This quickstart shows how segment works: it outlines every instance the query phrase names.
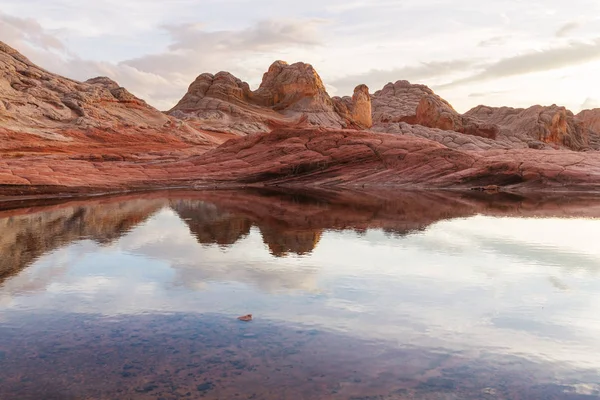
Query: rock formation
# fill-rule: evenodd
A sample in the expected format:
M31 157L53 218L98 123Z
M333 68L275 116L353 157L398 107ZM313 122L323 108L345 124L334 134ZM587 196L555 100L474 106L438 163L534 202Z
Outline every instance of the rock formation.
M487 124L474 118L460 115L449 103L434 93L431 89L424 85L411 84L407 81L398 81L394 83L388 83L383 89L376 92L372 95L373 121L374 126L378 131L394 130L394 125L404 122L413 125L417 124L422 126L472 135L491 139L495 139L499 128L492 124Z
M371 128L373 124L372 115L372 109L371 98L369 93L369 89L366 85L362 84L354 89L353 97L346 96L341 98L337 97L332 98L336 110L346 121L352 121L355 126L361 129L366 129Z
M0 91L4 108L0 117L4 127L11 126L26 127L44 129L68 126L91 127L106 129L113 129L123 125L134 127L146 127L162 128L171 123L169 118L151 107L108 78L100 77L81 83L52 74L36 66L15 50L0 41Z
M0 194L6 195L92 192L154 188L169 186L203 188L254 185L305 185L425 188L466 188L497 184L502 190L600 190L600 153L592 150L600 148L597 110L586 111L577 116L559 106L522 109L477 107L462 116L428 87L401 81L389 84L372 96L365 85L357 86L352 97L330 97L314 68L308 64L275 62L264 75L262 83L255 91L229 73L201 74L181 100L166 116L109 79L101 76L82 83L55 75L36 66L10 46L0 45ZM278 252L302 248L319 239L310 232L293 232L272 250ZM232 231L246 232L247 224L232 221ZM202 240L227 242L229 238L198 238Z
M263 76L262 82L257 90L251 91L248 84L226 72L220 72L215 75L203 73L190 85L188 91L177 105L170 110L168 114L185 120L202 129L233 133L241 135L268 132L275 127L288 126L296 126L332 128L344 128L349 127L370 128L370 99L368 95L368 88L364 85L358 86L352 99L332 99L328 94L320 77L311 65L303 63L288 64L282 61L276 61Z
M527 143L530 148L543 148L545 143L557 148L561 147L573 150L586 150L592 148L597 148L596 133L589 129L593 124L586 125L571 112L564 107L554 105L546 107L537 105L526 109L503 107L498 108L483 106L479 106L468 111L465 115L482 120L501 127L502 135L506 137L512 137Z
M575 116L582 122L583 126L591 131L590 140L593 147L600 150L600 107L595 109L584 110Z
M95 153L100 160L105 155L111 156L162 150L174 151L183 148L193 148L199 145L212 147L223 140L199 131L153 108L107 77L98 77L82 83L53 74L37 66L10 46L0 42L0 134L3 138L0 148L0 153L7 155L17 153L21 156L25 153Z

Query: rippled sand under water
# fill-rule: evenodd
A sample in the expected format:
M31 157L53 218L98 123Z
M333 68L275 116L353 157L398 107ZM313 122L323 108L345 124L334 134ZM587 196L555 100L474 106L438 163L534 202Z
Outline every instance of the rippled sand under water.
M447 194L403 194L239 192L167 192L159 193L6 207L0 214L0 399L517 399L600 399L600 248L595 245L600 234L600 199L561 198L546 200L511 197L472 197ZM254 313L252 322L238 322L236 316Z

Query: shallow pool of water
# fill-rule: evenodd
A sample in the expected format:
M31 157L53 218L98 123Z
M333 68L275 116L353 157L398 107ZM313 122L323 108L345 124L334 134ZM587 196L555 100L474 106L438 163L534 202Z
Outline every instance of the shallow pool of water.
M600 199L559 197L548 199L478 194L474 197L449 193L263 192L164 192L69 201L5 203L0 213L0 399L238 399L600 399L600 219ZM237 321L237 316L253 314L252 322Z

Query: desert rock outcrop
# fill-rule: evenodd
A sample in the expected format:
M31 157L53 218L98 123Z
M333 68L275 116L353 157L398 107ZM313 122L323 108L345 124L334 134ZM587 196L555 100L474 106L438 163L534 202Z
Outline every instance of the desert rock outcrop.
M109 78L99 77L81 82L62 77L42 69L11 47L0 41L0 137L0 153L8 156L28 154L61 153L93 153L99 160L105 156L118 158L132 154L166 150L170 152L185 148L192 150L198 146L213 147L223 140L197 130L184 123L166 115L145 103Z
M596 149L600 149L600 107L595 109L590 109L581 111L576 117L582 122L583 126L591 131L590 140L592 146Z
M424 85L412 84L407 81L398 81L394 83L388 83L383 89L376 92L372 95L373 118L374 125L379 131L394 130L394 125L403 122L413 125L417 124L427 127L456 132L492 139L496 139L498 129L495 125L485 123L474 118L460 115L449 103L434 93L431 89Z
M357 86L352 97L330 97L314 68L307 64L274 62L256 91L229 73L201 74L190 86L188 92L166 116L105 76L79 82L55 75L38 67L9 46L0 43L0 194L27 194L74 193L171 187L197 188L284 185L296 186L440 188L466 188L496 185L502 190L600 190L600 152L571 152L599 148L596 110L575 116L563 107L533 107L527 110L479 106L462 116L428 87L401 81L389 84L372 96L365 85ZM287 252L318 240L311 232L291 232L274 251ZM232 231L244 232L247 226L234 221ZM218 242L228 238L214 238Z
M537 105L526 109L506 107L496 107L479 106L468 111L465 115L485 121L500 126L503 136L516 138L534 148L543 148L545 144L558 148L567 148L573 150L586 150L597 146L596 133L589 129L591 124L587 126L570 111L563 107L555 105L545 107Z
M170 115L186 120L203 129L233 133L241 135L268 132L275 127L288 126L295 126L333 128L344 128L349 127L366 128L370 127L370 100L367 86L359 86L351 99L331 99L320 77L311 65L303 63L288 64L282 61L276 61L263 76L262 82L257 90L251 91L248 84L225 72L220 72L216 75L202 74L191 84L186 94L178 104L169 111Z

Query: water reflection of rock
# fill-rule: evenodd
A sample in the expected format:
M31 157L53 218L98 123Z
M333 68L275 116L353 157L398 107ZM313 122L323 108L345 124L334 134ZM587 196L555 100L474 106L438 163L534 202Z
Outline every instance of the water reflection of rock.
M109 199L90 201L79 201L48 207L12 210L0 213L0 282L25 268L42 255L78 240L89 239L101 244L109 244L137 225L144 221L155 212L164 206L165 201L160 199L143 199L127 198L120 201L113 201Z
M495 216L532 217L600 217L600 198L564 196L524 197L502 194L434 192L297 191L256 190L243 192L222 190L218 191L167 191L88 200L72 201L51 205L0 211L0 280L21 270L43 254L77 240L90 239L102 244L110 243L163 207L169 205L187 225L198 242L204 244L232 245L249 234L253 225L260 230L263 240L273 255L308 254L316 247L324 230L353 230L361 233L369 229L380 229L394 235L402 235L421 230L438 221L481 214Z
M194 236L200 244L208 244L231 245L249 234L252 224L246 217L220 211L216 205L198 200L177 199L170 202L170 206L187 225Z
M565 196L525 197L508 194L433 192L418 192L310 191L257 190L244 192L234 191L214 191L187 193L196 201L186 200L187 207L185 215L176 207L176 211L184 218L201 243L213 243L217 241L200 238L225 227L227 232L220 232L230 240L243 237L247 224L258 227L265 242L274 256L284 256L291 253L302 254L310 253L318 243L324 230L351 230L362 233L369 229L380 229L392 235L402 236L425 229L432 224L446 219L470 217L479 214L494 216L521 217L600 217L600 197L581 197ZM210 203L217 205L219 218L208 218L206 209ZM182 193L171 193L171 196L186 196ZM195 230L192 226L203 227ZM240 226L245 228L240 233Z
M231 245L248 235L252 226L256 226L260 229L264 242L269 248L272 254L278 256L283 256L293 253L301 255L310 253L319 241L322 233L322 229L298 229L285 223L260 215L250 215L242 211L229 212L221 210L219 206L201 200L177 199L170 202L171 207L186 224L195 238L202 244L216 244L224 246ZM243 195L239 197L243 202Z
M304 255L312 252L321 238L322 231L318 230L299 230L293 229L285 230L281 230L271 227L261 227L261 231L264 242L267 244L272 254L279 257L294 253L300 255Z

